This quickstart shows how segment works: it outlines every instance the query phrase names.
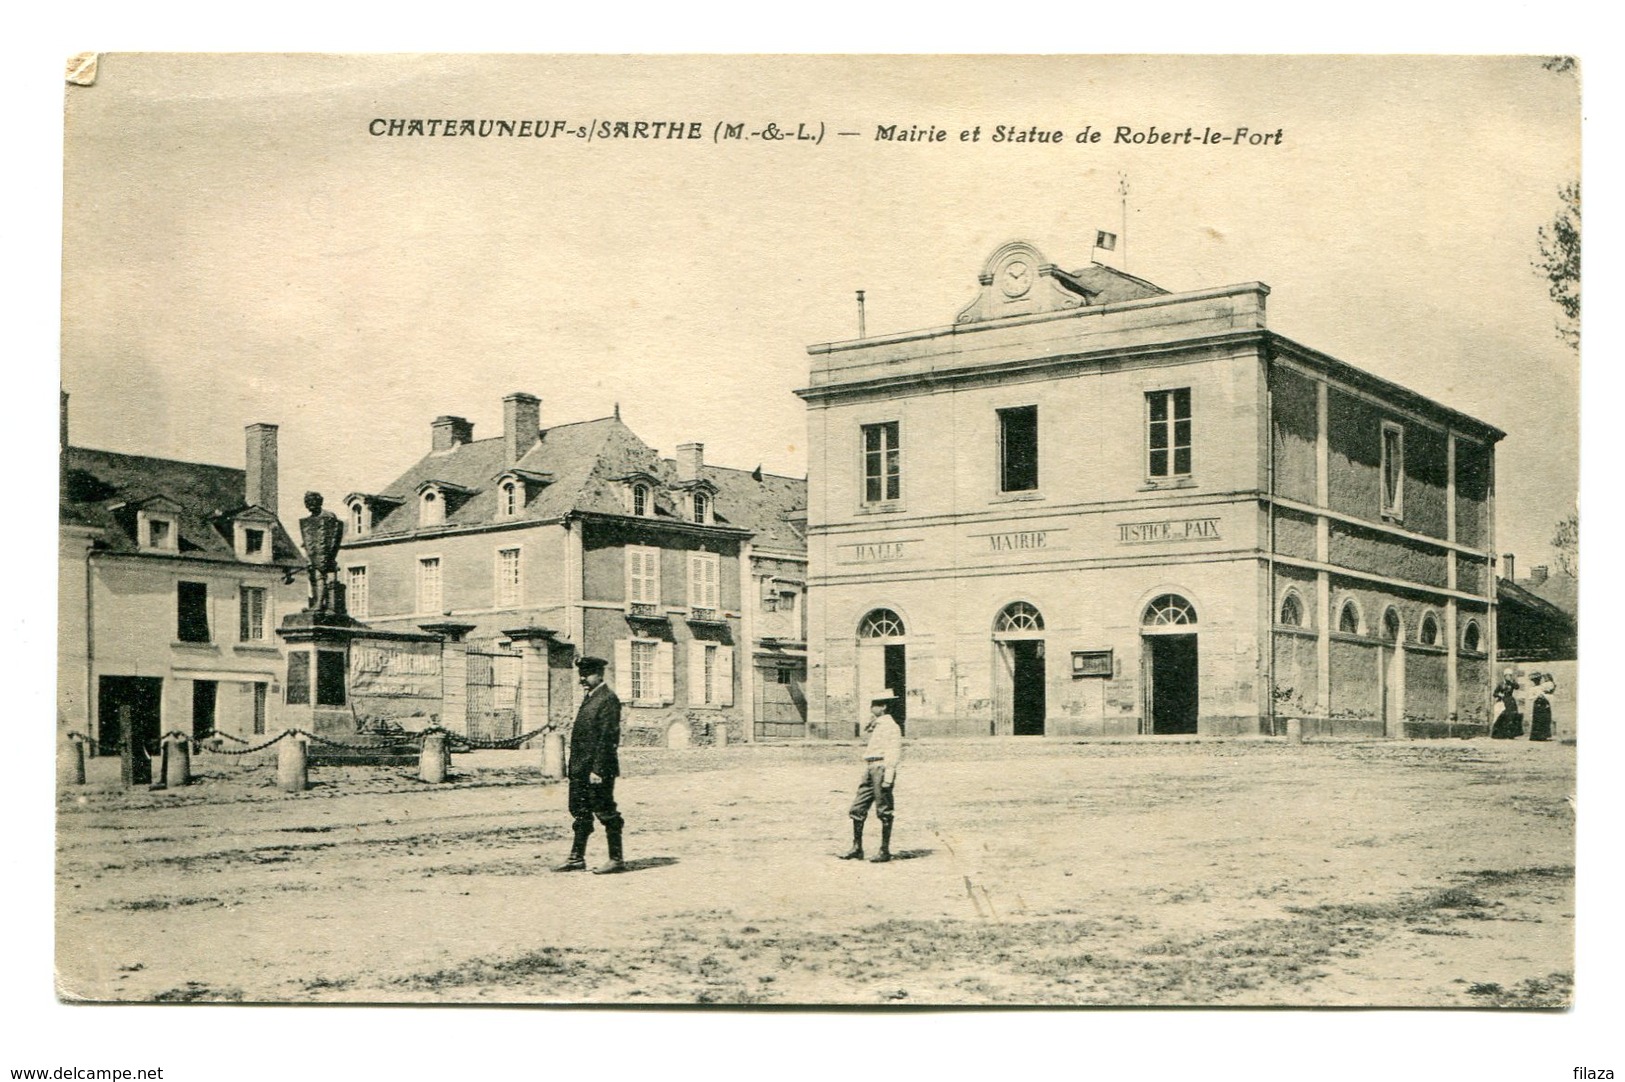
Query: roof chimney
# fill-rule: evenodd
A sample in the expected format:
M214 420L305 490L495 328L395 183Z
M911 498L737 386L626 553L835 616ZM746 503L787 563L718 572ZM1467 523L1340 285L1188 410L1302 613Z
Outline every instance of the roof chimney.
M506 464L512 465L518 462L539 439L540 417L540 399L533 395L522 392L515 392L504 397L504 446Z
M678 481L685 482L698 480L703 462L704 443L692 442L679 445L676 449L676 466Z
M1532 568L1530 577L1532 585L1540 585L1545 583L1549 576L1549 569L1548 565L1537 565Z
M433 451L446 451L473 441L473 424L464 418L451 415L441 415L431 423Z
M246 425L245 484L245 503L261 507L274 515L278 513L278 425L265 423Z
M1511 553L1507 553L1502 555L1504 569L1501 577L1508 581L1516 581L1515 570L1515 556Z

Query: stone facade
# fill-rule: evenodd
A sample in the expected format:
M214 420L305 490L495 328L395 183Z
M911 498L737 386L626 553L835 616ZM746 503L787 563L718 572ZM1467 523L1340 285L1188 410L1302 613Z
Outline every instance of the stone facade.
M1289 712L1309 729L1402 734L1407 723L1485 717L1494 640L1494 599L1456 582L1461 565L1489 566L1494 428L1269 332L1262 283L1174 294L1099 264L1069 274L1017 241L996 251L981 271L981 292L952 327L813 346L809 403L810 727L815 736L851 737L870 689L897 684L910 736L1280 732ZM1346 599L1363 615L1356 630L1340 633L1335 621ZM1476 649L1461 645L1467 619L1477 628Z

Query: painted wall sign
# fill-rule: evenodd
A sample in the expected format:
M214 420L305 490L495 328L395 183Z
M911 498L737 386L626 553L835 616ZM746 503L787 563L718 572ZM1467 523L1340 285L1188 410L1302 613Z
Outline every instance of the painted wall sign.
M986 545L986 552L993 554L1036 552L1064 547L1064 528L1048 528L1037 530L1015 531L968 535L975 541Z
M846 544L836 546L843 551L840 561L844 563L879 563L904 559L908 557L913 541L889 541L885 542Z
M1121 544L1135 544L1194 541L1211 541L1220 539L1219 518L1202 518L1200 519L1170 520L1119 524L1117 542Z

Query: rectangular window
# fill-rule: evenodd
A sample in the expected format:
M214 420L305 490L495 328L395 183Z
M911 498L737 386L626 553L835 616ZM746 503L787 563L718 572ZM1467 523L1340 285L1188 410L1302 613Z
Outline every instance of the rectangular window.
M268 685L263 682L254 682L252 686L252 734L262 734L266 733L267 711L267 697Z
M1381 472L1382 494L1381 514L1396 518L1402 517L1403 511L1404 467L1403 427L1390 422L1384 422L1382 428L1382 453Z
M793 683L793 677L792 670L784 668L777 669L777 683L781 685L789 685Z
M1001 491L1010 492L1035 490L1038 486L1038 414L1037 405L999 410Z
M867 504L900 500L900 422L893 421L862 426L865 487L864 500Z
M263 554L265 547L266 533L263 529L245 529L245 551L250 556Z
M417 609L418 613L437 614L442 613L441 562L438 557L429 557L418 560Z
M719 555L712 553L695 552L690 554L688 591L690 609L716 614L718 607Z
M266 588L243 586L240 590L239 598L240 618L239 637L241 641L250 642L264 641L266 637Z
M656 681L656 655L657 643L652 641L634 640L630 643L631 695L634 702L652 702L658 700Z
M350 615L358 619L366 619L370 616L367 566L359 565L347 568L346 606Z
M660 549L643 546L627 546L625 550L626 558L626 599L630 604L649 607L649 614L653 614L660 601Z
M497 608L517 607L520 603L522 595L521 548L503 548L497 552Z
M1148 455L1147 474L1150 479L1189 477L1192 472L1192 417L1190 388L1147 393Z
M177 585L177 637L180 642L207 643L211 641L208 614L208 589L205 583L180 581Z
M713 704L717 701L716 686L717 674L716 670L717 648L716 644L704 644L702 653L701 680L702 703L708 705Z
M167 519L152 518L148 520L148 547L160 549L172 548L173 524Z

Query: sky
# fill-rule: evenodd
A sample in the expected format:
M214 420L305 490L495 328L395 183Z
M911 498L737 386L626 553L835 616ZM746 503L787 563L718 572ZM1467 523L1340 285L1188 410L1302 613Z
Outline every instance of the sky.
M1521 568L1548 561L1552 525L1575 505L1578 486L1578 355L1558 340L1545 283L1531 268L1538 233L1579 168L1579 84L1532 58L1124 57L908 58L287 56L105 54L95 86L69 88L66 117L62 369L75 445L239 465L246 423L280 424L282 517L296 520L301 492L379 491L429 447L429 421L448 412L474 420L476 438L501 434L501 396L516 390L540 395L544 425L603 416L614 410L663 455L694 439L717 464L803 476L808 344L856 337L855 289L865 289L869 335L946 325L975 294L982 261L1006 240L1029 239L1062 268L1087 264L1097 228L1125 234L1111 261L1174 292L1260 279L1271 286L1269 324L1283 334L1501 427L1498 550L1518 553ZM703 139L662 141L370 136L373 118L698 121ZM1141 130L1281 133L1279 145L1119 145L1117 127ZM717 122L825 130L824 140L713 142ZM1062 144L993 142L996 126L1064 131ZM946 130L944 142L877 141L877 127ZM1085 126L1104 133L1098 144L1075 141Z

